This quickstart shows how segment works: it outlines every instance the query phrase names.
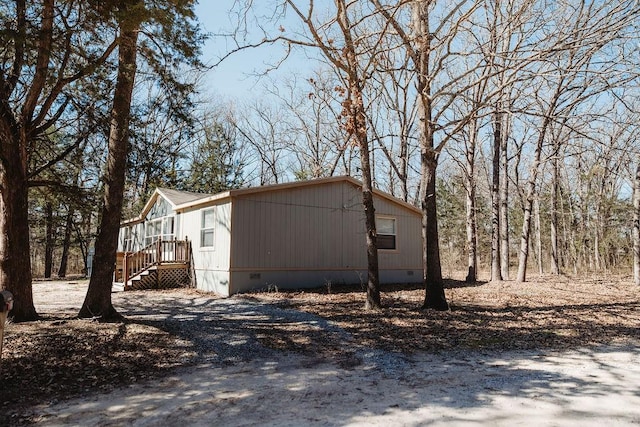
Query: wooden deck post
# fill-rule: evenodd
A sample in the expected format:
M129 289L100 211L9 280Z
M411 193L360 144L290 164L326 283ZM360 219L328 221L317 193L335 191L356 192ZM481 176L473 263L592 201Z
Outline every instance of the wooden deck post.
M185 252L186 250L185 256L186 266L191 288L196 288L195 268L192 262L192 252L191 248L192 248L191 242L186 235L185 238Z
M123 277L124 289L126 290L129 278L129 267L128 263L129 253L125 251L123 259L123 267L122 265L123 271Z

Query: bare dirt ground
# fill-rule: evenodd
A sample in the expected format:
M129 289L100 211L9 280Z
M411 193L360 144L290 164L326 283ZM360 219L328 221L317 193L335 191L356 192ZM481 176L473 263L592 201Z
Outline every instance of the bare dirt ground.
M86 290L86 282L43 282L34 284L34 298L42 321L7 326L0 376L0 425L134 425L138 426L193 425L506 425L523 424L552 425L639 425L640 417L640 290L627 278L616 277L582 279L547 277L524 284L510 282L480 283L472 287L451 279L446 290L451 312L419 311L425 291L398 285L383 292L383 311L363 312L364 295L360 289L335 286L312 291L256 293L224 299L190 290L114 292L113 303L128 321L114 324L75 319Z

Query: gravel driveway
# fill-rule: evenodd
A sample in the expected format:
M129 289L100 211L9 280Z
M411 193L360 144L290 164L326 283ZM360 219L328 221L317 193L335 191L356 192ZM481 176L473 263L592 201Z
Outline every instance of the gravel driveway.
M34 419L38 425L161 426L283 426L316 425L320 426L515 425L640 425L640 348L636 346L606 346L562 352L524 351L495 352L475 351L404 355L380 350L372 351L353 345L345 331L317 316L236 298L216 299L195 295L177 302L177 294L167 292L155 294L153 306L138 304L136 293L114 294L114 303L133 322L159 324L198 346L199 359L195 366L181 369L162 379L41 408ZM274 324L284 322L292 326L301 325L331 336L344 349L334 361L329 352L320 355L285 352L261 344Z

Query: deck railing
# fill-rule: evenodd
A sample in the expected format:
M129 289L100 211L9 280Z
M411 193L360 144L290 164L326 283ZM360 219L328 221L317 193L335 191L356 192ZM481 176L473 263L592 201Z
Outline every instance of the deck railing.
M165 263L180 263L189 264L191 253L191 242L188 240L157 240L139 251L135 252L125 252L123 259L123 266L122 270L123 276L123 283L127 284L130 278L152 267Z

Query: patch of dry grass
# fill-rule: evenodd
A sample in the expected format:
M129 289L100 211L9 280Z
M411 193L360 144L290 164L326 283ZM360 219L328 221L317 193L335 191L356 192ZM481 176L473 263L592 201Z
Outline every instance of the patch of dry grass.
M604 344L623 344L640 340L640 290L629 279L617 278L588 280L565 277L546 277L542 280L520 283L510 282L480 283L470 286L458 281L448 280L446 294L451 307L449 312L425 311L419 310L424 298L424 290L414 286L396 286L385 289L382 296L383 310L371 312L363 311L364 295L360 289L333 286L329 295L326 288L307 291L262 292L250 294L249 298L315 314L343 327L360 345L407 353L418 351L437 351L453 349L492 349L501 350L543 348L562 349Z

